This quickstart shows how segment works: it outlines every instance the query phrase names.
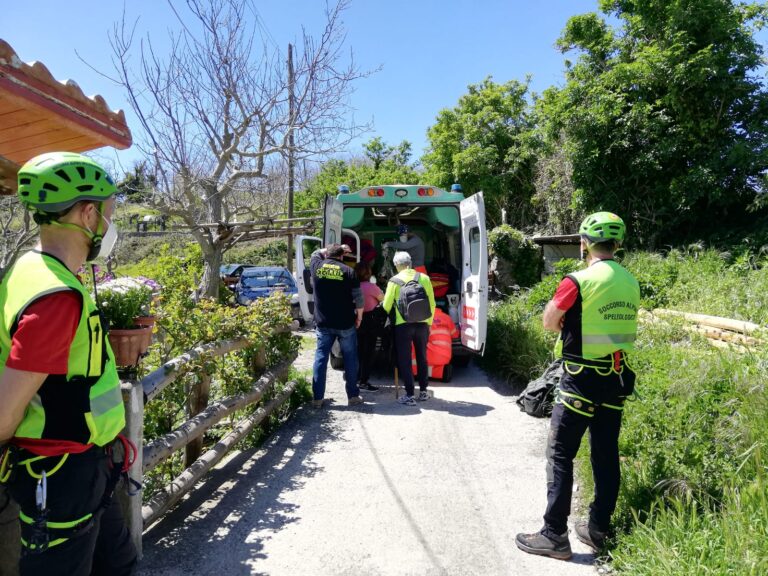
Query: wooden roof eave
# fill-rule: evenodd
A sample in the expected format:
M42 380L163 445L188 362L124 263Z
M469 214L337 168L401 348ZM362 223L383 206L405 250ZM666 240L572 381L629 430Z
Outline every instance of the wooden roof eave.
M102 96L87 97L74 81L58 82L41 62L36 62L29 64L22 62L10 46L0 38L0 194L14 193L16 186L16 174L21 165L38 154L59 150L83 152L106 146L124 149L131 145L132 137L122 110L112 111Z

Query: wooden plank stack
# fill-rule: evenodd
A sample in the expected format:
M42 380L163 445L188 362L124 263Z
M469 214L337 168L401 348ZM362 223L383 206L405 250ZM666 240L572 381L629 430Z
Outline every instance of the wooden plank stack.
M655 322L678 318L686 322L685 329L705 336L711 345L722 348L733 348L745 352L758 347L766 345L767 328L751 322L701 314L682 312L668 309L658 308L650 312L642 310L640 316L641 320Z

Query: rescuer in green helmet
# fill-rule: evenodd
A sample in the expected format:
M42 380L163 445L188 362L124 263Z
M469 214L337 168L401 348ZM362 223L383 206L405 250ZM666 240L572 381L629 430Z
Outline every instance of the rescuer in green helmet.
M618 443L624 403L635 387L635 374L627 361L627 353L633 349L637 331L637 312L640 300L639 285L635 278L614 260L614 254L624 240L625 224L619 216L609 212L599 212L586 217L579 228L581 249L586 255L587 268L564 277L545 309L543 317L544 329L561 333L555 354L562 359L564 369L552 414L547 446L548 505L544 517L544 527L537 533L516 535L518 548L530 553L565 559L571 556L567 522L570 511L573 480L573 462L585 431L589 429L595 493L589 508L589 518L576 521L575 528L578 539L597 550L603 547L619 492L620 476Z
M105 170L91 159L78 154L61 152L39 155L25 164L18 173L18 196L40 226L39 240L34 248L20 257L0 281L0 444L8 443L0 453L0 478L19 505L22 542L21 575L51 575L130 574L136 563L136 555L117 502L111 497L125 463L111 463L106 452L126 423L114 356L106 337L107 329L90 294L75 273L85 262L110 253L118 234L110 218L114 209L116 186Z

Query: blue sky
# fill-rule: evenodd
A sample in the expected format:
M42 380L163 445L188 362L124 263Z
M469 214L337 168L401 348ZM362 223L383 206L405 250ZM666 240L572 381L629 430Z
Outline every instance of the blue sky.
M426 131L442 108L455 106L469 84L477 83L490 74L498 83L532 74L532 89L537 92L563 81L564 58L553 45L569 16L596 10L598 0L353 0L343 18L346 31L346 47L352 50L358 67L365 70L382 69L357 83L351 101L357 121L373 121L374 131L351 145L349 152L359 152L361 142L376 134L392 145L405 139L411 141L417 158L426 146ZM41 60L58 80L74 79L88 96L99 92L113 108L125 108L131 130L140 129L120 88L92 70L77 57L78 53L96 69L112 73L108 32L121 17L124 3L118 0L71 0L65 3L54 0L29 0L25 2L4 2L0 31L0 37L11 44L23 61ZM323 23L324 2L320 0L255 0L254 4L273 42L282 48L300 37L302 26L315 33ZM138 32L149 33L161 52L169 29L178 26L164 0L133 0L125 3L126 18L131 21L139 17ZM126 169L138 154L133 151L119 153L120 162Z

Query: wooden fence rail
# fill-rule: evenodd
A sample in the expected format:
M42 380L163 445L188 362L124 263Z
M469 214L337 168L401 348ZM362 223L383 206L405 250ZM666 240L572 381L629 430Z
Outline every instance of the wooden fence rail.
M295 389L296 383L290 382L268 403L237 423L231 431L201 456L202 438L206 431L232 413L259 402L276 382L284 378L296 356L296 352L269 370L264 366L266 355L264 350L255 350L253 363L254 377L258 378L246 392L220 399L208 405L210 379L208 375L198 378L191 392L188 407L190 418L170 433L145 444L143 438L144 405L153 399L166 387L184 374L186 366L202 357L218 357L248 347L250 343L242 339L216 342L197 347L171 360L138 381L122 382L122 389L126 412L126 427L124 434L138 447L138 454L129 474L134 481L142 482L144 475L178 450L186 449L185 470L167 486L159 491L144 506L140 495L130 496L122 489L118 493L132 539L140 557L142 553L141 542L142 532L166 512L195 486L198 480L222 459L231 448L284 403ZM273 334L289 331L287 326L271 330Z
M192 489L199 479L219 462L234 445L245 437L255 426L259 424L286 400L296 387L296 382L289 382L277 397L272 400L263 408L259 408L252 414L240 421L233 430L218 442L175 479L171 484L154 495L147 505L143 506L142 511L143 526L148 526L173 506L185 494Z

